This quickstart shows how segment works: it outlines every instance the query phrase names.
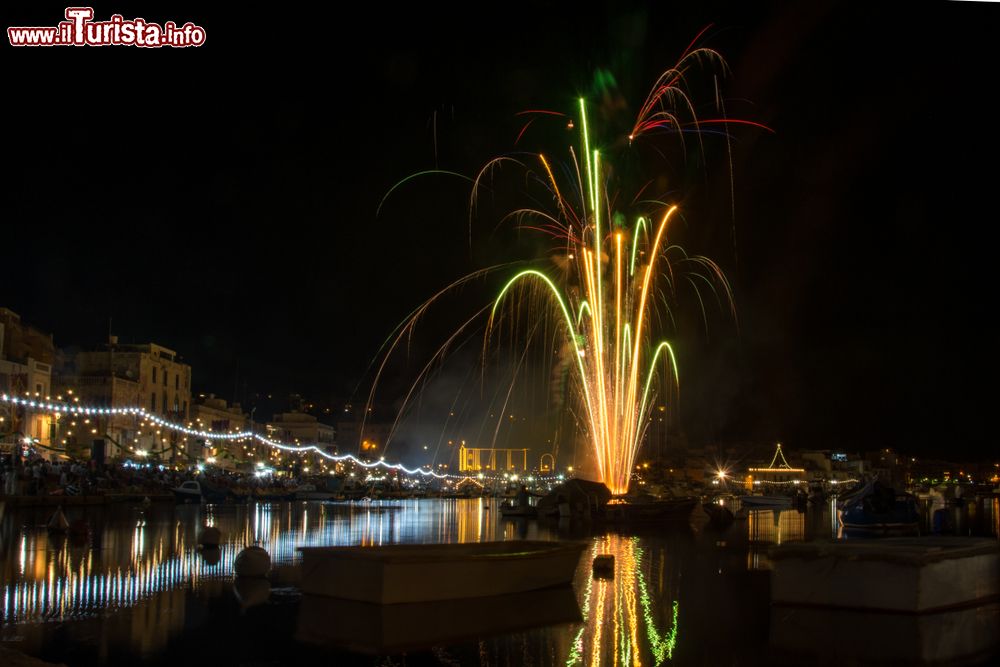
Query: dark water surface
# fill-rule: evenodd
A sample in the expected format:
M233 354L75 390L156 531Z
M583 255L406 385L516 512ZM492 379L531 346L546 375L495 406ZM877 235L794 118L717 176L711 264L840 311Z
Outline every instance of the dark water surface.
M549 665L768 664L778 657L768 644L772 612L769 603L769 547L778 543L836 537L831 507L759 511L723 530L701 523L610 533L570 524L502 520L495 501L424 499L363 504L279 503L228 506L156 505L147 510L127 505L67 510L69 520L85 518L91 527L89 536L52 537L43 526L51 509L7 511L0 521L0 646L68 665L150 664L280 665L333 664ZM473 599L445 605L416 606L388 615L368 607L304 598L296 590L298 546L474 542L512 539L587 540L573 588L485 602ZM276 570L270 590L265 582L233 582L232 566L235 555L247 544L258 544L269 552ZM202 552L196 544L200 526L207 523L222 530L223 543L217 552ZM613 578L593 578L590 562L601 552L616 556ZM986 501L976 524L996 535L997 500ZM414 636L433 637L433 646L416 645Z

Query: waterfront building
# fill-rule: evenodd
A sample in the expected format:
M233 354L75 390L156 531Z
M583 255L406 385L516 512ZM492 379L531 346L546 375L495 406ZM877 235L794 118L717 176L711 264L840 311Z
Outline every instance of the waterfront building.
M287 412L274 415L273 419L267 423L268 438L295 445L317 445L326 452L333 454L337 453L336 432L334 427L323 423L315 416L302 412Z
M748 488L761 485L788 484L800 484L807 481L805 468L790 466L783 452L781 443L777 443L775 453L770 463L766 466L748 468L745 481Z
M223 399L217 398L215 394L201 394L192 400L188 417L188 427L200 431L215 433L230 433L245 432L249 430L248 416L238 402L230 405ZM235 461L244 458L243 446L250 443L207 438L189 438L188 453L196 459L213 463L228 468L234 467Z
M116 336L110 336L108 343L98 350L84 350L69 354L57 379L61 394L83 404L110 407L143 407L150 413L176 423L188 424L191 398L191 368L175 351L154 343L136 344L120 344ZM83 433L64 425L60 434L68 448L101 440L105 441L103 456L111 459L149 456L163 460L186 459L190 439L175 431L157 428L154 424L130 416L96 418Z
M45 399L51 396L52 368L55 356L55 348L52 335L22 322L20 316L7 308L0 308L0 392L14 395ZM0 405L0 440L9 449L18 438L26 437L45 447L51 447L54 436L54 423L51 415L39 413L27 413L7 405Z

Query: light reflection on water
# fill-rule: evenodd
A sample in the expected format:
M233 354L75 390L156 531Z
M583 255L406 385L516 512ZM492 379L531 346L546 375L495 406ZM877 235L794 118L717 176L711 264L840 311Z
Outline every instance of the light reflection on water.
M0 595L3 623L58 620L130 606L156 593L182 586L197 590L204 579L231 578L234 557L244 547L255 543L268 551L274 565L289 565L299 560L298 546L377 545L400 543L476 542L518 538L551 539L551 535L533 525L524 527L521 535L515 524L488 520L489 510L478 500L435 501L437 505L417 500L348 504L262 503L245 506L181 506L174 508L156 508L143 512L129 508L90 509L89 516L70 508L69 517L91 516L92 535L81 540L50 534L44 529L44 515L30 513L26 526L5 525L0 555ZM197 533L201 525L218 527L224 537L217 552L198 550ZM8 545L18 544L14 560ZM115 521L101 515L113 511ZM6 524L16 521L12 515Z
M591 544L581 560L573 587L583 620L440 649L460 664L606 665L731 662L739 647L766 645L766 630L747 620L767 618L767 551L773 544L833 537L836 527L827 506L802 513L794 509L756 510L724 529L659 526L638 534L590 533L587 528L500 519L492 500L427 500L378 501L370 504L277 503L242 506L157 506L145 511L126 506L68 509L69 520L85 518L92 528L89 537L50 536L43 527L50 510L8 512L0 522L0 640L26 652L71 664L104 664L141 659L150 661L187 641L195 629L226 618L236 636L249 631L239 625L240 613L222 603L231 599L232 563L238 551L252 543L264 547L278 568L290 569L299 559L299 546L472 542L517 539L587 539ZM219 527L224 540L217 551L200 551L196 538L202 524ZM271 631L272 639L282 649L276 665L301 650L292 639L292 632ZM593 577L591 563L598 553L615 556L614 578ZM982 509L981 521L995 531L1000 514L995 499ZM87 646L86 657L70 660L53 646ZM717 642L719 623L726 623L728 642Z
M584 622L574 635L566 665L604 665L609 657L624 664L661 664L672 657L677 639L679 604L677 598L677 581L665 576L665 565L663 552L647 554L640 544L640 538L615 535L607 535L594 539L582 576L578 573L577 586ZM598 554L612 554L615 558L615 573L613 578L594 578L589 571L589 565Z

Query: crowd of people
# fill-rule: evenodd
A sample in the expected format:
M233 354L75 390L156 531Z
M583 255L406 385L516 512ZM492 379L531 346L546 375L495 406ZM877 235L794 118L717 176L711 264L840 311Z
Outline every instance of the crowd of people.
M86 495L128 490L151 491L164 488L173 481L167 472L156 469L132 469L117 465L100 465L93 461L83 463L72 461L51 461L37 454L33 453L23 458L11 454L0 457L0 487L6 495L19 496L68 495Z
M51 461L35 452L23 457L14 452L0 455L0 494L9 496L96 495L120 493L153 495L169 493L185 481L198 480L205 485L228 491L262 489L295 489L301 482L296 478L278 479L211 469L202 471L195 468L176 470L161 463L138 464L130 463L110 463L100 464L92 460L85 463L70 461Z

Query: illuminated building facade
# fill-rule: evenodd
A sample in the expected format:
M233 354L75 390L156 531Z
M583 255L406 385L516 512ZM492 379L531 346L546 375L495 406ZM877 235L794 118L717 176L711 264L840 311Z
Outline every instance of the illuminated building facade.
M19 315L6 308L0 308L0 392L23 396L27 394L36 398L45 398L51 394L51 379L55 350L52 336L22 322ZM8 408L0 408L0 441L10 444L18 437L26 436L45 446L50 445L54 434L52 418L46 414L23 414Z
M143 407L150 413L175 422L188 423L191 402L191 367L182 361L175 351L153 343L139 344L121 344L114 335L102 349L77 352L66 359L64 369L57 378L60 394L73 397L83 404L111 407ZM154 453L161 459L172 459L178 454L187 459L188 439L174 432L157 429L129 416L96 419L85 431L71 431L63 426L61 435L67 447L103 438L106 442L105 456L112 459L128 457L137 450Z
M243 412L240 403L229 405L224 399L218 398L213 394L199 396L193 399L189 414L189 427L197 430L224 433L242 432L249 430L249 422L247 414ZM194 444L188 446L188 453L198 459L216 458L219 464L225 467L235 459L237 454L233 449L238 444L228 440L216 440L208 443L211 448L202 445L203 439L195 439Z
M749 488L753 484L797 484L807 482L806 472L804 468L792 467L787 461L782 450L782 445L778 442L774 456L767 467L754 467L748 468L747 484Z
M274 415L273 420L267 423L268 437L290 444L317 444L329 453L336 453L337 449L336 440L336 430L331 426L321 423L315 416L302 412L288 412Z
M528 472L528 448L518 449L474 448L466 447L464 443L459 447L459 472L475 472L484 470L495 471L513 471ZM498 452L502 465L498 467Z

